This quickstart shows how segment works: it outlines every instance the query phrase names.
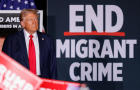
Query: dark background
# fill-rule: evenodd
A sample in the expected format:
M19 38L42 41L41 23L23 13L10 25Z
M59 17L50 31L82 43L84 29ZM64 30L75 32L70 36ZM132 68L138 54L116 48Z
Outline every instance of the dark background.
M43 18L44 20L43 21L44 27L47 33L47 16L46 18L47 14L47 0L35 0L35 3L38 10L43 10Z

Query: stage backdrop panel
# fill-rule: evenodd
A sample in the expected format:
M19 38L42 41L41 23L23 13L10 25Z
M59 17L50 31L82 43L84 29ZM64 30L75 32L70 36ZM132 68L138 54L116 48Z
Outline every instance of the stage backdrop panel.
M140 66L140 47L139 43L140 35L140 9L139 0L48 0L48 34L51 34L55 40L56 46L56 53L58 72L58 79L60 80L73 81L82 83L86 83L92 90L140 90L140 74L139 70Z

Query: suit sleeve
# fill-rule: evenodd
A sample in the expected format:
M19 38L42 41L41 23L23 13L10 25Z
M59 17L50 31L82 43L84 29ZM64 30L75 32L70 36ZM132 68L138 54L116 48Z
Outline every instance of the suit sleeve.
M56 51L54 45L53 40L51 40L51 46L50 44L51 48L51 53L50 51L51 59L51 65L50 70L51 68L50 72L51 70L51 78L53 79L57 79L57 69L56 56Z
M3 45L2 50L2 51L8 55L9 56L11 56L11 48L12 50L11 43L12 41L10 37L9 36L7 37L6 38Z

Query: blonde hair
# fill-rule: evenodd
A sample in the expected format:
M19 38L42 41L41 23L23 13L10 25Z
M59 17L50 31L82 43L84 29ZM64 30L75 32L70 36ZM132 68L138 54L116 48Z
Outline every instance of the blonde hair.
M20 14L20 21L23 21L23 19L26 15L30 13L34 14L38 16L37 12L39 11L35 9L23 9Z

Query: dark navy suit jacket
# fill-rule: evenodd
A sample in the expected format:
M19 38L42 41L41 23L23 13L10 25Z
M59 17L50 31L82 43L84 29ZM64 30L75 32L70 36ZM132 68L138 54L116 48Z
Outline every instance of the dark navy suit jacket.
M40 64L41 76L39 77L45 78L56 79L56 73L57 75L56 66L56 61L55 50L53 42L47 35L39 32L37 32L39 44L40 58ZM14 34L7 36L4 42L2 50L4 52L9 56L11 57L24 66L28 69L29 69L29 65L27 52L25 40L24 34L23 30L19 32L17 32Z

